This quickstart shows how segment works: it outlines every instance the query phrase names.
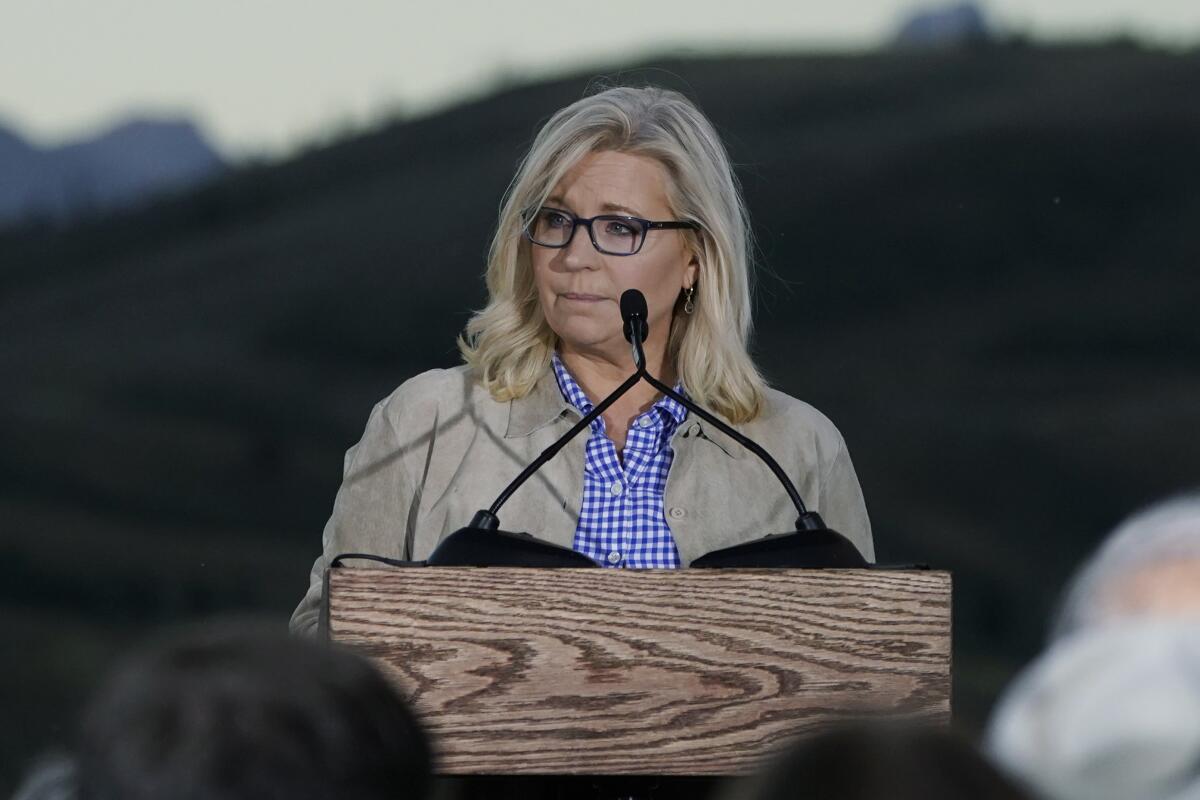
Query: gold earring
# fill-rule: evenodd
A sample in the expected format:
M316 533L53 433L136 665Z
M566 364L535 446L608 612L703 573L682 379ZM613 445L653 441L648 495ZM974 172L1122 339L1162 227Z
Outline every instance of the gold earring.
M694 298L695 290L694 285L686 287L685 291L686 297L683 311L689 315L693 314L695 310Z

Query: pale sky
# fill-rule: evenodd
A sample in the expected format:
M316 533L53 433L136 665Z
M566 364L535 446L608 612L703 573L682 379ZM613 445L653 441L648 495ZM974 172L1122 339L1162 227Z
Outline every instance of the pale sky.
M888 40L911 8L946 5L935 0L853 0L840 4L811 0L657 0L529 1L525 0L328 0L319 3L299 0L0 0L0 121L41 145L60 144L134 113L189 115L227 156L278 155L344 122L363 125L394 107L416 114L467 96L485 94L501 72L533 79L580 67L600 69L638 55L652 55L685 49L689 52L868 48ZM1040 38L1096 38L1127 31L1176 48L1200 43L1200 0L990 0L981 4L996 26Z

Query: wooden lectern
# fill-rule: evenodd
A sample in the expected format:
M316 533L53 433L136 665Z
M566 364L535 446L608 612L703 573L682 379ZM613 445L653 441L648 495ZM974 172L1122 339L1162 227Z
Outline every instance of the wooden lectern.
M414 704L433 735L441 775L604 775L725 776L751 773L789 737L859 710L886 709L943 722L950 721L951 579L947 572L912 570L628 570L430 567L346 568L330 569L326 594L329 637L371 657Z

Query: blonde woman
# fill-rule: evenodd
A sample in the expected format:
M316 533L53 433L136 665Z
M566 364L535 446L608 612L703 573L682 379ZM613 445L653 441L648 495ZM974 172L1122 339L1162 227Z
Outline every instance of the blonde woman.
M316 627L324 569L336 554L356 551L403 559L426 559L445 535L467 524L519 471L634 372L617 302L625 289L639 288L648 302L647 369L765 446L790 475L808 505L873 561L873 539L859 484L839 431L815 408L766 386L747 352L751 315L748 218L729 159L711 123L681 94L657 88L617 87L589 96L557 112L540 131L505 196L487 267L488 304L471 319L459 343L465 364L412 377L372 409L362 440L346 454L343 477L306 596L291 619L294 630L311 631ZM518 490L501 513L501 526L581 551L605 567L680 568L708 552L794 527L795 510L769 468L740 445L642 381Z

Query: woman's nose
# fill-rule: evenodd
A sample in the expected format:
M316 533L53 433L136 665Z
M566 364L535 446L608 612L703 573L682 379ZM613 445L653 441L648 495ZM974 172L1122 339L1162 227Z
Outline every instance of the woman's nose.
M586 225L578 225L575 229L574 234L568 244L560 250L562 263L567 269L580 269L597 268L600 255L592 244Z

